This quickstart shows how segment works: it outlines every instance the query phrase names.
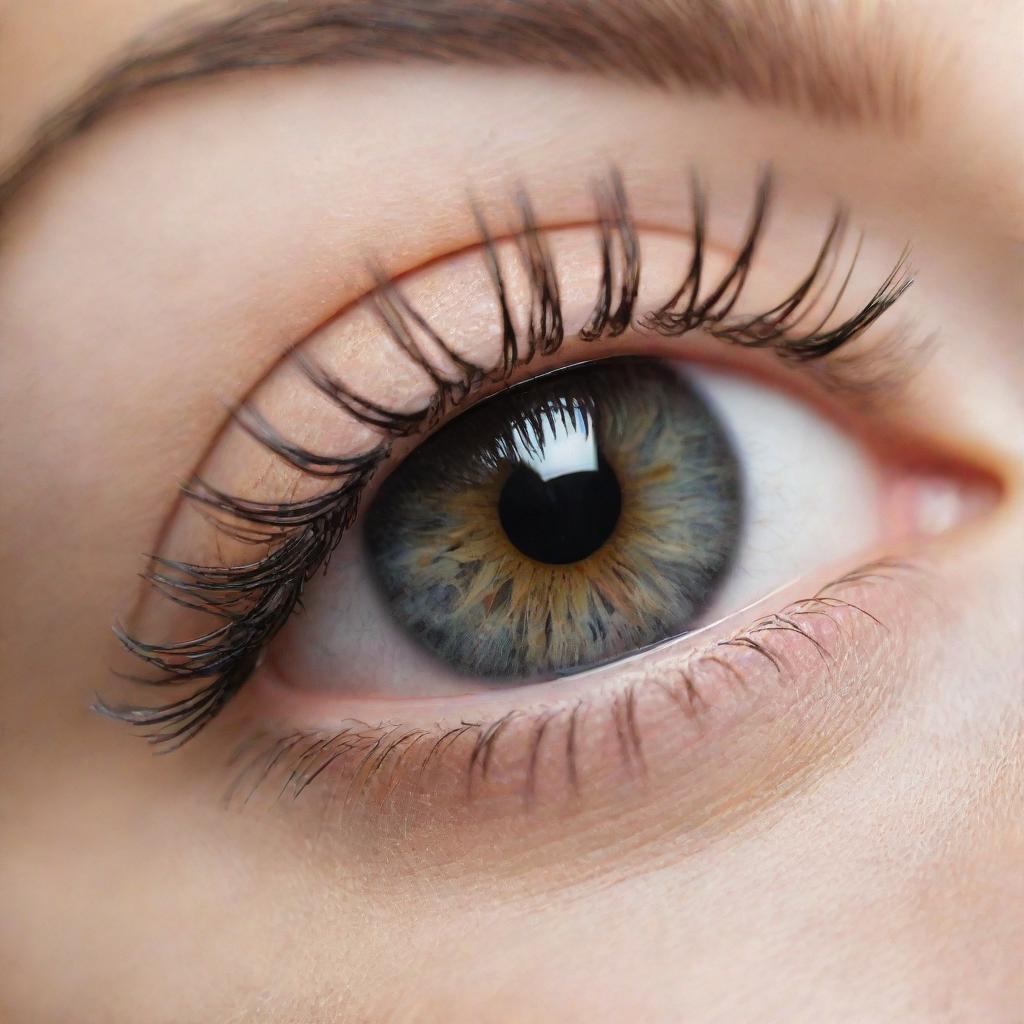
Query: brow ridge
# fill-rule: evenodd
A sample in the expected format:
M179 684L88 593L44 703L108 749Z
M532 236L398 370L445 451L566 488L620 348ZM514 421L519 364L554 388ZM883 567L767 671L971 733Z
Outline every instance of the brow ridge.
M856 1L825 5L811 0L394 0L299 0L284 5L276 0L262 0L233 13L182 13L150 29L95 75L81 91L40 123L27 146L0 174L0 210L57 148L125 103L164 85L257 68L348 63L421 61L445 64L481 64L498 68L539 67L561 72L585 73L707 95L736 94L751 103L784 107L830 123L871 124L898 131L915 120L919 95L916 78L889 17L864 15Z

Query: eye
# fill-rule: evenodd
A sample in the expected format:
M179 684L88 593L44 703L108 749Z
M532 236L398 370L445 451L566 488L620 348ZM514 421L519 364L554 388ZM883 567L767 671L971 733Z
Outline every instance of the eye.
M824 381L864 384L856 359L815 375L813 367L866 333L910 284L902 258L855 306L849 296L860 243L847 244L844 214L827 224L809 267L786 292L778 268L752 273L771 195L767 178L760 186L745 236L732 254L709 247L704 196L694 183L692 238L636 231L621 182L613 176L598 192L596 225L542 232L530 202L519 197L519 232L496 242L479 212L480 245L396 284L380 274L366 301L327 324L253 394L203 466L147 575L153 589L120 636L128 652L158 672L153 683L192 688L167 705L102 708L147 729L153 741L177 746L205 727L255 676L277 711L310 695L339 701L326 718L357 719L401 721L399 699L501 691L514 696L520 687L617 664L738 613L780 587L886 551L882 543L915 532L916 520L897 485L929 462L911 443L867 445L828 413ZM935 487L955 503L962 481L936 458ZM732 641L778 664L758 639ZM809 636L793 619L769 628ZM398 701L382 715L361 700ZM830 618L835 605L822 596L815 613Z
M364 512L363 524L338 550L326 575L309 588L304 614L293 619L272 659L283 680L301 689L346 693L447 693L480 686L513 686L586 670L691 632L810 572L873 548L885 531L885 500L879 469L865 446L805 400L740 372L673 359L618 357L557 371L496 396L457 417L418 447L386 478Z

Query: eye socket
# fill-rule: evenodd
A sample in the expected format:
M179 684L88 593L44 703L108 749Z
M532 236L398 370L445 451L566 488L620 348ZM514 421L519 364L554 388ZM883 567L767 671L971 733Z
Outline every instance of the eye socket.
M529 200L519 196L520 232L496 242L480 217L481 245L419 272L398 288L383 277L365 302L325 325L255 391L186 490L185 513L175 517L146 578L175 616L161 616L157 602L144 602L119 636L128 652L148 665L158 686L193 684L192 692L159 707L98 705L100 710L151 730L153 742L178 746L204 728L251 678L291 683L294 690L385 694L462 692L466 679L403 638L372 600L352 599L378 593L354 553L360 501L382 468L392 469L407 438L428 431L482 388L507 388L533 364L534 374L586 354L670 353L684 338L694 355L712 348L765 349L793 365L822 361L864 332L904 293L910 282L902 255L864 305L843 304L862 246L846 244L846 217L836 212L805 275L780 303L768 305L769 289L778 298L781 267L762 277L751 270L767 218L771 182L762 179L742 244L730 255L707 245L706 202L694 178L692 240L661 232L637 233L621 181L614 175L597 193L597 227L541 232ZM841 432L821 429L823 420L765 414L751 436L770 435L772 420L788 424L774 435L780 451L811 442L802 459L819 473L802 507L815 508L818 522L867 528L842 531L851 553L876 541L877 509L860 501L872 474L857 460L834 459L829 445ZM737 608L781 583L777 565L766 558L770 571L731 572L703 622ZM789 578L823 566L821 544L810 544L812 559L791 559ZM687 626L678 608L671 624L633 633L632 644ZM576 671L586 666L576 653L549 660L548 672ZM808 529L791 530L782 549L807 556ZM840 481L834 509L817 506L830 475ZM747 526L758 519L758 491L746 481ZM733 586L744 578L772 584L752 591ZM701 393L731 391L709 376ZM340 569L356 574L328 595ZM680 606L695 611L700 602L696 589ZM774 483L776 493L792 491L785 479ZM729 423L734 450L739 432ZM313 580L329 564L327 580Z
M740 470L727 435L704 399L679 375L663 363L620 358L565 370L505 393L465 413L423 444L388 478L367 512L366 556L393 617L419 642L457 672L509 682L584 669L679 634L691 626L723 579L738 544L742 510Z

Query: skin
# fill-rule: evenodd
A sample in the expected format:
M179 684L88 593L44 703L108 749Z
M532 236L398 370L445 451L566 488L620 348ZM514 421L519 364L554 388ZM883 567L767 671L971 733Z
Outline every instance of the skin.
M13 1021L952 1021L1020 1019L1024 930L1024 361L1020 251L1024 238L1020 2L998 0L964 17L961 3L893 3L900 24L925 26L928 88L917 127L895 136L876 125L823 125L781 109L534 71L408 66L266 70L163 89L105 119L61 150L11 202L0 239L1 570L7 583L0 620L0 895L0 1016ZM367 292L366 252L400 275L475 244L466 184L488 211L504 210L514 182L526 179L546 227L594 219L587 183L609 161L620 167L647 227L684 236L680 170L696 162L713 188L723 249L742 227L757 166L770 162L781 183L774 267L754 284L769 302L805 268L837 194L866 231L866 277L879 281L908 237L919 277L903 308L933 346L896 403L856 411L957 465L951 476L986 479L974 512L941 537L896 540L871 554L909 554L920 568L890 590L857 592L889 627L884 640L862 623L833 677L807 654L796 656L798 685L729 705L708 729L663 730L664 710L649 704L648 779L612 767L604 736L585 755L600 784L578 804L544 796L530 814L500 793L466 808L440 782L434 806L407 792L386 821L372 802L342 818L324 800L224 808L230 731L248 720L330 725L336 706L283 693L269 674L224 729L165 759L89 709L95 693L116 692L112 619L136 603L140 555L176 533L177 484L196 470L222 431L225 408L250 394L289 350ZM122 43L176 4L83 0L71 6L12 0L0 4L0 156L10 158L38 119ZM798 600L858 562L843 550L788 595ZM356 331L344 357L370 379L384 356ZM267 457L213 453L241 482L269 472ZM609 687L656 666L603 676ZM534 700L504 693L503 710Z

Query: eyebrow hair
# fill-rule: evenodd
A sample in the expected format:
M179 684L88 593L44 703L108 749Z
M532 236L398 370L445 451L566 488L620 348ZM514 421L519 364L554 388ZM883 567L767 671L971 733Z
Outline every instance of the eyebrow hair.
M515 0L292 0L261 0L238 13L201 18L184 12L138 37L72 99L41 122L24 150L0 174L0 209L58 147L128 101L161 86L228 72L261 68L339 63L420 61L447 64L468 63L502 68L540 67L562 72L588 73L707 95L736 94L751 103L778 105L834 124L871 124L898 132L914 120L919 102L918 82L894 23L877 7L870 15L854 0L825 4L817 0Z

